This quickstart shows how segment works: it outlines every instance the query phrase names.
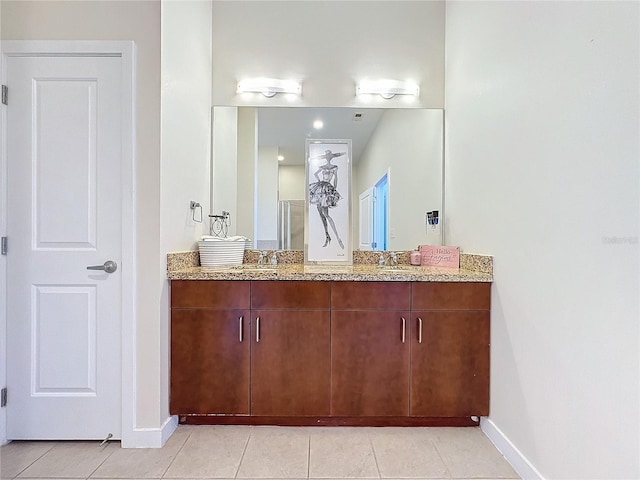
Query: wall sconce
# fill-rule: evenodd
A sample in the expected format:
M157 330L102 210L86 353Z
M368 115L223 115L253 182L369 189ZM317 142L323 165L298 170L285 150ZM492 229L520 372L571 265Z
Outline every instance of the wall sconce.
M373 81L363 81L358 83L356 87L356 95L361 95L365 94L378 95L386 99L390 99L397 95L408 95L419 96L420 90L417 84L410 82L403 82L391 80L377 80Z
M256 78L254 79L249 79L239 82L237 86L237 93L261 93L266 97L270 98L279 93L284 93L288 94L301 95L301 84L298 82L290 80L284 80L265 78Z

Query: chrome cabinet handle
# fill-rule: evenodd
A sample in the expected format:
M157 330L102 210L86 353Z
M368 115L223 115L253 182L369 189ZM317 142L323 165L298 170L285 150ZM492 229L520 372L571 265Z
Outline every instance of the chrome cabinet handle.
M404 345L405 341L406 323L406 321L404 317L400 317L402 318L402 342Z
M243 342L243 316L240 316L239 319L239 342Z
M422 343L422 339L423 323L422 319L419 317L418 318L418 342L421 343Z
M85 268L88 270L97 270L104 271L109 274L114 273L117 269L117 263L113 261L109 260L102 265L88 266Z
M260 317L257 317L256 322L256 342L258 343L260 340Z

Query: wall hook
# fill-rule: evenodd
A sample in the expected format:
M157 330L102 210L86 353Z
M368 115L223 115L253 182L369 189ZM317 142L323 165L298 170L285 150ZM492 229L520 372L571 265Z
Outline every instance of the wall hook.
M200 203L194 201L190 201L190 208L192 211L192 219L193 221L198 223L202 223L203 219L202 207ZM199 219L196 218L196 209L199 209Z

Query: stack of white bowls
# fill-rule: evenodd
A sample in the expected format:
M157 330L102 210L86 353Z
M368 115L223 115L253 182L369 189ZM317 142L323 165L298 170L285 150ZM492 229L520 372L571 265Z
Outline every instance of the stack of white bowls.
M199 246L200 264L204 267L210 267L239 265L243 263L243 259L246 242L246 237L240 236L224 238L209 236L203 236L201 241L197 243Z

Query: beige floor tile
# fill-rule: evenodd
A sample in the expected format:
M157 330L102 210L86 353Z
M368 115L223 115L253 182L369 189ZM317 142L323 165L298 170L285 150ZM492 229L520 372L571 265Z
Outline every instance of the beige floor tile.
M128 479L137 478L161 478L189 436L188 432L178 428L161 449L128 449L118 448L96 469L90 478L109 478ZM115 442L116 447L120 445Z
M391 431L384 429L375 429L370 434L378 467L382 478L450 478L449 472L432 442L432 437L426 429L420 428L410 429L404 428Z
M20 474L18 478L86 478L90 475L118 448L120 444L110 444L103 447L99 447L99 442L58 442L55 446Z
M254 427L251 431L251 435L237 475L238 478L271 478L275 479L288 478L306 478L308 474L309 432L308 428L290 427Z
M453 478L460 479L464 478L501 479L510 479L519 478L517 474L506 460L479 428L473 427L466 428L443 428L433 429L434 444L450 472Z
M0 448L0 468L3 480L19 475L19 479L31 478L60 480L86 478L90 475L92 480L161 478L188 480L222 479L231 480L237 475L241 479L279 480L306 479L308 473L311 479L390 478L402 480L440 478L498 480L520 478L481 431L476 428L403 428L307 427L180 426L162 449L120 449L117 441L102 449L96 442L15 442Z
M380 478L369 435L371 429L365 428L333 427L335 428L324 428L312 429L310 435L309 477L318 478Z
M41 442L15 441L0 447L0 477L2 480L15 478L18 474L37 460L53 447L56 443L52 442Z
M168 469L164 478L234 478L237 471L251 431L251 427L231 426L213 426L209 427L191 428L189 438Z

